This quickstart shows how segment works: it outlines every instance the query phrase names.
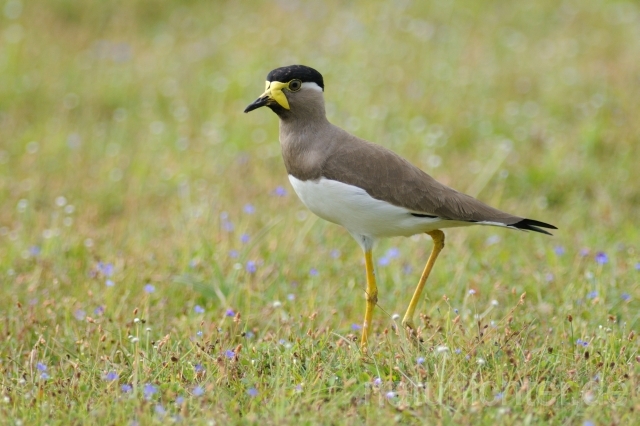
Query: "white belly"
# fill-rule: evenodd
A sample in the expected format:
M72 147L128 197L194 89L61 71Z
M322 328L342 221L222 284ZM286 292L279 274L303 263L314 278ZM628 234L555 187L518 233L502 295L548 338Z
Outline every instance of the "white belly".
M407 236L453 226L463 226L467 224L433 218L416 217L411 215L411 211L371 197L365 190L355 186L324 178L313 181L302 181L289 174L289 179L296 193L304 204L315 214L324 219L343 226L351 233L375 238L397 236Z

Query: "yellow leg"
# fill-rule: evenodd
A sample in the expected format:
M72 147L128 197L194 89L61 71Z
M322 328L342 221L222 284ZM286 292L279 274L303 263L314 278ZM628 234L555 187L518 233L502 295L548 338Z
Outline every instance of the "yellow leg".
M365 351L368 341L368 336L370 332L372 321L373 310L377 303L378 299L377 297L378 293L376 282L371 250L365 250L365 262L367 283L366 294L366 308L361 340L361 348Z
M441 250L443 249L445 237L443 232L439 230L435 230L427 233L433 239L434 245L430 256L427 262L419 282L413 295L408 308L402 321L403 327L408 327L413 330L415 329L413 318L415 310L420 298L421 293L429 275Z

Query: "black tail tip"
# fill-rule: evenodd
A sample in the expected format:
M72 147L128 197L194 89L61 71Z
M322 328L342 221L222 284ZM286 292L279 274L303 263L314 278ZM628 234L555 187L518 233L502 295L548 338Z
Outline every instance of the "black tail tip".
M510 226L518 229L537 232L542 233L548 235L552 235L551 233L541 228L554 229L558 229L556 226L543 222L531 219L523 219L516 223L509 225Z

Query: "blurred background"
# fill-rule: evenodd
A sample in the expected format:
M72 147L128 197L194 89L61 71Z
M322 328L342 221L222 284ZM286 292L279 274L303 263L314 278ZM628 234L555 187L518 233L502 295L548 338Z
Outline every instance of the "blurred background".
M555 239L529 238L524 243L543 258L554 244L590 253L607 248L635 256L640 197L637 169L640 126L640 11L636 3L608 1L464 2L448 1L197 1L8 0L1 2L0 43L0 274L14 284L2 288L18 299L46 283L76 291L97 261L112 261L128 285L170 281L170 277L199 269L205 288L217 281L221 305L237 283L254 278L266 292L270 284L301 281L320 266L336 274L331 280L351 280L350 297L361 270L359 249L342 229L314 219L292 193L280 156L276 116L266 109L246 115L241 111L263 91L265 77L272 68L297 63L313 66L325 76L329 120L359 136L391 148L443 182L505 210L555 224L560 228ZM450 233L456 252L492 247L494 258L506 257L524 236L493 229ZM406 247L407 270L420 268L430 246L426 241ZM493 247L501 239L513 244ZM289 290L272 290L283 297Z

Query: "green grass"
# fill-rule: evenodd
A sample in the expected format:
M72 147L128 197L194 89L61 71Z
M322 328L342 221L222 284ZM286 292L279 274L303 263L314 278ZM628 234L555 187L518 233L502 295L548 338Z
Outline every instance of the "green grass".
M50 0L26 2L4 1L0 26L0 424L161 424L180 416L183 424L633 424L640 406L640 360L638 352L640 254L638 165L640 136L640 9L633 3L595 1L541 2L259 2ZM383 241L375 252L377 262L393 247L400 252L378 268L380 293L368 355L359 352L357 327L364 314L364 270L361 250L343 229L314 218L291 192L279 152L276 117L266 109L245 116L242 109L262 92L265 76L273 67L304 63L324 73L330 120L358 135L395 150L443 182L505 210L558 225L554 238L493 228L452 229L419 306L422 344L416 346L397 327L432 245L427 236ZM597 252L606 253L607 263L596 262ZM287 196L273 195L280 185Z

